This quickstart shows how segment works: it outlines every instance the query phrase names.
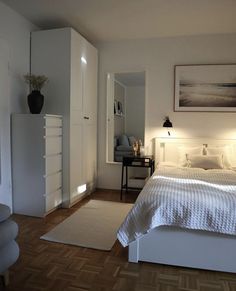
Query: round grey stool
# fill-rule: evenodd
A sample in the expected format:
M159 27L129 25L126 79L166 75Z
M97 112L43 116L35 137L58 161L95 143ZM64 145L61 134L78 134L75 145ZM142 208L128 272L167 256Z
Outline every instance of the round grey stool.
M9 218L11 214L10 208L6 205L0 204L0 259L1 257L0 264L0 276L1 274L3 280L3 284L6 285L9 283L9 273L8 271L9 267L13 265L17 260L19 256L19 249L18 245L15 240L17 236L18 232L18 226L14 221Z

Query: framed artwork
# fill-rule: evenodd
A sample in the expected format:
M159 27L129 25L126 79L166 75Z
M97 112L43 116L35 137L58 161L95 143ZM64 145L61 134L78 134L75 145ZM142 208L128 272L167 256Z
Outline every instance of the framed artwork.
M122 116L123 114L123 107L121 102L116 100L114 100L114 114L117 115Z
M224 65L175 65L175 82L174 111L199 111L232 112L236 111L236 64L228 64Z
M114 113L115 115L118 114L118 104L117 100L114 100Z
M123 115L123 107L121 102L119 100L118 105L118 114Z

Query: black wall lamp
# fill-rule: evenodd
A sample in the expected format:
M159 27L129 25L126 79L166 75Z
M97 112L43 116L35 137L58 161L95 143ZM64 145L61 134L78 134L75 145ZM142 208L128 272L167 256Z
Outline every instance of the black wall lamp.
M163 127L170 128L174 127L173 126L171 121L170 120L168 116L167 117L166 115L165 120L163 124ZM168 131L168 135L170 136L170 131Z

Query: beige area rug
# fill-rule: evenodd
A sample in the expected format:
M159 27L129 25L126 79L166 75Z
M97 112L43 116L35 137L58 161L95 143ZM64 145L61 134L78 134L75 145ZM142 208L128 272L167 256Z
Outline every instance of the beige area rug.
M133 205L133 204L95 200L91 200L79 209L73 214L46 234L41 237L41 239L56 242L75 245L90 248L105 250L110 250L115 242L116 240L116 234L119 227Z

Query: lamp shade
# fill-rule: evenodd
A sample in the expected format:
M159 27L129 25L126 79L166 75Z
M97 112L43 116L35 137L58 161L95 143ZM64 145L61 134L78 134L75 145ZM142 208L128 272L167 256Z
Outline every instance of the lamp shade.
M163 122L163 127L167 127L168 128L173 127L173 126L170 120L169 121L169 117L166 117L165 120L164 124Z

